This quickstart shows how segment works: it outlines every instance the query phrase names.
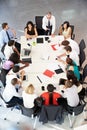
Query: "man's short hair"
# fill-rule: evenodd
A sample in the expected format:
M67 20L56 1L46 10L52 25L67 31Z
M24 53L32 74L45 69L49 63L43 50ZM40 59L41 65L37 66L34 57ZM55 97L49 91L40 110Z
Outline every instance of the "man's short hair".
M72 50L73 49L69 46L67 46L63 48L66 49L64 50L71 52Z
M69 41L65 40L63 41L62 41L61 45L66 46L67 46L71 43Z
M15 73L19 72L20 68L18 65L15 65L12 70L13 70L14 74Z
M49 12L46 13L52 15L52 14L49 10Z
M7 28L5 27L9 24L7 23L2 23L2 29Z
M9 42L8 40L8 46L13 46L14 44L14 40L10 40Z
M12 86L13 85L16 85L18 80L17 78L13 78L11 81Z

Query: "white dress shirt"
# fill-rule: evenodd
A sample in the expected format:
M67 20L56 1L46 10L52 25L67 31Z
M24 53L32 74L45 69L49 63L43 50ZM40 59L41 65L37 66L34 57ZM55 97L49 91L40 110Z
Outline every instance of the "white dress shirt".
M80 52L80 51L78 43L70 38L66 39L70 42L70 47L71 45L72 50L76 51L76 52L79 56Z
M78 87L74 85L70 88L66 88L64 91L64 97L68 98L67 99L68 105L72 107L74 107L78 105L79 103L79 98L77 90L78 92L77 88Z
M14 86L11 84L7 84L5 87L4 91L3 92L3 97L6 102L9 102L12 98L13 96L17 97L21 97L19 93L17 92L16 91L15 86Z
M50 21L50 26L52 26L52 34L54 34L55 30L56 23L55 22L55 18L52 14ZM47 27L45 26L48 26L48 21L47 16L44 16L42 22L42 27L45 31Z
M23 103L26 108L33 108L34 106L34 99L38 96L35 94L27 94L24 90L22 94L23 99Z
M78 67L79 65L79 57L77 53L75 52L77 51L72 50L72 52L70 52L69 57L75 62Z
M15 48L14 44L13 46L8 46L8 43L5 47L4 52L4 54L7 61L13 52L14 53L13 47L14 48Z

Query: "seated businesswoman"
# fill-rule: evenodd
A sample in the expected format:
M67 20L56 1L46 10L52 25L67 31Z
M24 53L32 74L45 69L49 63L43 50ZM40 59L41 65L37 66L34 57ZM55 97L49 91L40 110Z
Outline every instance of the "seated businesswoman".
M48 84L47 88L48 92L45 92L41 94L41 96L44 100L43 104L48 106L49 105L58 105L57 99L61 97L62 96L58 93L53 91L55 90L55 88L52 84Z
M71 58L67 57L65 62L64 60L63 60L59 57L56 59L66 65L66 73L68 70L72 70L74 73L74 74L78 80L79 82L80 78L80 74L78 66L76 64Z
M36 105L35 107L34 101L37 97L37 95L34 90L36 89L34 88L33 84L31 84L29 85L23 90L22 95L23 99L23 103L24 107L23 108L24 110L23 114L29 116L30 116L36 112L38 108L37 107ZM26 111L26 112L25 113L25 111Z
M71 82L73 81L67 80L66 79L65 85L62 92L63 92L62 97L63 95L63 98L59 98L58 101L60 106L61 105L66 109L72 108L73 107L77 107L75 106L79 105L79 97L77 89L77 86L76 85Z
M28 21L24 30L26 39L31 39L37 37L38 35L36 28L33 23L32 21Z
M72 30L68 21L66 21L60 26L58 34L61 35L63 35L65 39L70 38L71 38L72 32Z
M34 106L34 100L36 99L37 95L34 90L35 90L34 86L31 84L29 85L28 85L22 93L23 101L23 103L25 108L33 108Z

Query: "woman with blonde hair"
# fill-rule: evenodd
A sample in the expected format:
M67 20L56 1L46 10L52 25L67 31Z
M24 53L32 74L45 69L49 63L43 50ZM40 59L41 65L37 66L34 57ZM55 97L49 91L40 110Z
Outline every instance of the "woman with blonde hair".
M25 89L22 94L24 107L27 108L33 108L34 106L34 100L37 96L35 92L34 91L35 89L33 85L31 84L29 85L25 88Z

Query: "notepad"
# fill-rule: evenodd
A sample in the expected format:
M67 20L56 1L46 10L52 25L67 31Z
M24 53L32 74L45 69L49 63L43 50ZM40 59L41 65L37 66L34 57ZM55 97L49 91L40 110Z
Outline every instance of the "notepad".
M43 74L51 78L55 73L53 71L46 69L48 70L45 70Z

